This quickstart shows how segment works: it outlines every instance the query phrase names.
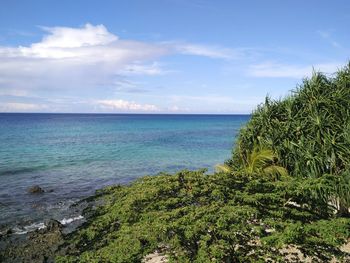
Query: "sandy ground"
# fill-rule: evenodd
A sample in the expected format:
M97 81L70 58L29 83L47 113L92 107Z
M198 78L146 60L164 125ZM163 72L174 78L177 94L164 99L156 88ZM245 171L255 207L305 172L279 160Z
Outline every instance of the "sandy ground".
M293 246L289 246L287 247L282 249L279 251L285 254L286 263L287 262L300 262L311 263L315 261L310 257L305 257L303 254L297 247ZM168 262L168 258L167 257L163 252L156 251L148 255L143 259L143 263L164 263ZM349 257L348 257L344 259L346 261L341 262L338 260L334 258L329 262L332 263L346 263L344 262L350 263L350 240L348 240L348 242L342 246L341 245L340 250L344 252L349 254Z

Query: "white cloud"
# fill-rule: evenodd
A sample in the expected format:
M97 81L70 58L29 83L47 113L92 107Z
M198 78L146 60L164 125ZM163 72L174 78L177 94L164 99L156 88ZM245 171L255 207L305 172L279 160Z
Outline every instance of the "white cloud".
M158 64L149 64L148 62L168 53L168 47L156 44L151 44L135 41L121 40L115 35L111 33L102 25L95 26L87 24L81 28L69 28L65 27L43 28L49 34L44 36L42 40L27 47L0 47L0 89L5 89L27 90L40 89L44 90L53 89L80 89L85 90L90 88L95 89L101 86L112 86L121 73L132 70L134 74L152 75L160 74L162 70Z
M174 112L178 112L182 110L177 106L175 105L173 106L168 108L169 111Z
M217 59L224 59L228 60L239 57L239 53L231 49L219 47L203 45L195 44L188 44L174 43L173 45L177 52L184 54L191 55L202 56Z
M52 47L71 48L85 46L105 45L118 40L118 37L108 32L106 28L102 25L94 26L90 24L87 24L82 28L52 27L43 27L41 28L51 34L43 38L42 42L31 46L40 48L44 47Z
M45 96L56 90L62 90L84 94L88 91L92 93L100 92L101 88L109 90L111 95L114 89L118 89L117 83L126 76L143 75L153 76L171 72L163 69L159 62L155 62L159 57L176 53L222 59L230 59L237 55L233 50L218 47L190 44L182 44L174 42L150 43L138 41L124 40L109 32L105 26L87 24L79 28L61 27L40 27L46 32L41 41L27 46L10 47L0 46L0 93L13 94L10 90L15 90L17 94L37 95L44 92Z
M38 104L26 103L9 102L7 103L0 103L0 112L32 112L42 110L44 110L48 108L47 105Z
M333 73L339 69L342 63L328 63L312 65L305 66L295 65L289 65L270 62L258 64L251 66L248 71L248 75L256 77L284 78L295 78L299 79L311 76L313 70L320 71L324 73L329 73L327 74Z
M190 107L180 107L176 105L172 105L174 106L167 107L164 111L163 109L163 112L178 113L189 113L192 111L188 108Z
M114 110L121 111L128 111L147 112L155 112L159 111L158 107L154 105L150 104L139 104L133 101L128 101L119 99L117 100L99 100L95 102L103 109L110 110L116 111Z

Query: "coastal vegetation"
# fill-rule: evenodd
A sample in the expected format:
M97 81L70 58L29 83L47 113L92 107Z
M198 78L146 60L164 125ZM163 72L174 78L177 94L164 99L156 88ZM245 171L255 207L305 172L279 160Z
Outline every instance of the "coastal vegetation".
M96 210L92 220L69 238L67 245L71 249L64 251L69 255L59 258L58 262L140 262L144 256L154 251L163 249L170 259L176 262L263 262L268 259L284 261L283 252L279 251L286 245L295 245L308 255L318 257L320 261L329 260L333 255L346 256L338 248L349 238L350 222L348 218L335 216L316 196L310 194L314 186L292 178L275 179L257 174L249 178L243 174L218 173L206 176L205 171L182 171L175 175L162 174L154 177L145 177L136 181L129 186L116 186L107 188L98 193L106 200L105 205Z
M55 252L55 262L140 262L149 254L159 250L171 262L300 262L308 258L314 262L327 262L333 260L344 262L350 258L349 252L341 247L349 241L350 233L350 64L331 76L316 72L302 83L290 96L279 100L266 99L253 113L250 120L238 136L230 160L219 166L214 174L208 174L206 170L190 171L184 170L173 175L165 173L143 177L127 185L116 185L99 190L89 201L94 204L84 211L87 221L75 231L65 236Z
M66 243L65 255L58 257L57 262L139 262L148 254L161 249L171 262L230 262L301 261L301 256L287 256L289 249L293 248L317 262L329 261L335 257L341 260L350 256L339 248L350 238L350 220L349 216L350 192L350 64L330 77L316 71L311 78L307 79L288 97L280 100L267 99L253 113L250 121L241 131L234 148L232 158L218 168L216 173L208 175L205 171L182 171L174 175L164 174L144 177L127 186L112 186L99 191L95 198L103 199L105 203L93 212L90 220L77 231L70 235Z

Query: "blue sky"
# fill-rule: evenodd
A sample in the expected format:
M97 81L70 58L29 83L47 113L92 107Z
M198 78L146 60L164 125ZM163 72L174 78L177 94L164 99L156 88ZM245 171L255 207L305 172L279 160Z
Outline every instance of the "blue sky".
M268 94L274 98L283 97L298 85L304 77L310 76L313 68L330 74L346 64L350 57L350 1L288 1L211 1L207 0L91 1L31 1L1 0L0 5L0 112L113 112L150 113L250 113Z

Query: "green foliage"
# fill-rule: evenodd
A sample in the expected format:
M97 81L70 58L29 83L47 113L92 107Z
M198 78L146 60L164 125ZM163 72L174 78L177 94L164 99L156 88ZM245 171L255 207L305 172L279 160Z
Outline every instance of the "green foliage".
M263 145L275 151L280 158L280 164L296 176L318 177L324 174L336 174L348 167L350 159L350 139L349 135L350 119L350 69L347 67L336 74L335 78L328 78L320 73L315 73L311 79L306 79L293 95L280 101L272 101L268 98L254 113L251 120L241 132L237 142L238 146L234 153L234 158L240 163L246 154L252 151L255 145Z
M255 146L252 151L246 155L242 161L242 165L239 169L235 169L227 164L220 164L215 167L217 172L232 173L241 173L246 176L250 177L258 175L265 176L271 176L271 178L276 178L280 176L284 177L289 175L287 171L284 167L274 164L278 159L278 157L272 150Z
M58 258L58 262L140 262L144 256L163 246L167 248L167 253L172 262L262 262L269 258L281 261L282 256L277 249L285 244L299 244L308 255L322 254L328 256L330 249L334 255L341 256L338 246L346 241L349 236L350 219L333 217L331 213L320 209L312 209L318 201L311 196L307 198L299 195L308 187L302 181L288 177L278 180L271 180L267 177L258 176L250 178L241 174L236 175L221 173L206 175L204 170L199 171L183 171L173 175L163 174L156 176L142 178L128 186L120 186L107 188L102 191L99 198L104 198L106 203L98 209L91 219L78 231L72 234L67 242L68 255ZM289 202L293 199L299 200L303 198L304 207L298 207Z
M241 131L231 160L217 167L217 173L208 176L204 171L182 171L174 175L164 174L144 177L127 186L114 186L106 188L97 193L96 199L104 201L82 227L70 235L57 258L57 262L141 262L144 256L160 248L164 249L171 262L244 262L287 261L281 249L289 245L296 246L303 253L320 262L329 261L334 256L340 258L347 256L338 248L350 238L350 217L343 217L350 202L350 65L331 78L316 72L311 79L306 79L293 95L283 100L275 101L268 99L255 111L247 125ZM334 208L344 213L334 214Z
M305 79L302 85L290 96L282 100L273 101L267 97L265 103L259 106L246 126L242 129L237 141L237 146L234 150L232 160L228 161L226 165L238 168L246 166L246 159L255 149L257 145L271 150L280 157L277 164L286 168L291 176L307 178L320 178L329 175L334 177L327 177L327 185L323 186L325 192L319 191L319 194L326 194L320 197L328 202L332 199L339 199L340 207L350 207L349 197L350 187L349 183L350 153L350 64L331 77L328 77L321 73L314 73L310 79Z

